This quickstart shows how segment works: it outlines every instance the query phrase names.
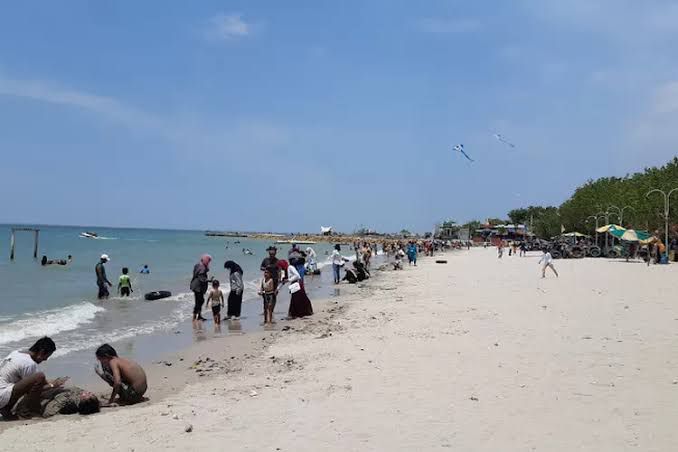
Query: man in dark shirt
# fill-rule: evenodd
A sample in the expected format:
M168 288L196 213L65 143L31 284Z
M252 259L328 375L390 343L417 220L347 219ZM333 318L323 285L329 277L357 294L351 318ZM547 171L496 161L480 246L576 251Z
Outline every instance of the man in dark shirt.
M274 286L276 289L279 281L279 275L280 271L278 267L278 260L276 256L277 252L277 248L272 246L267 249L269 256L263 259L261 265L260 269L262 272L266 270L270 271L274 281Z
M97 285L99 289L98 295L98 299L107 299L109 296L109 292L107 286L111 288L112 284L107 278L104 264L108 262L109 258L107 254L102 254L100 261L95 267L95 271L97 279Z

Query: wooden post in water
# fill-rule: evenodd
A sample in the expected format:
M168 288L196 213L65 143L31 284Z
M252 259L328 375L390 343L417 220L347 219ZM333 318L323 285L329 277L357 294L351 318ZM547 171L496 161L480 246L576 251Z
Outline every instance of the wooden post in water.
M33 255L34 259L37 259L38 255L39 241L39 234L40 230L39 229L35 229L34 232L34 251Z
M10 249L10 260L14 260L15 254L15 231L13 227L11 230Z
M40 229L35 228L19 227L11 227L10 250L10 260L14 260L15 256L15 235L17 231L30 231L34 232L34 249L33 256L36 260L38 256L39 244L39 235Z

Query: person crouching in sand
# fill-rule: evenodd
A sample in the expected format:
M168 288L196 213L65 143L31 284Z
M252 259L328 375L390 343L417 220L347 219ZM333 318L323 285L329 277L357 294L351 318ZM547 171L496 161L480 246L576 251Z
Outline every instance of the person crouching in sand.
M129 405L138 403L144 400L143 396L147 389L147 382L146 375L142 367L135 362L125 358L118 357L117 353L114 348L108 344L104 344L95 351L96 357L102 366L102 370L95 368L96 373L113 388L111 395L109 399L109 405L114 403L117 396L121 404Z
M559 276L552 262L553 258L551 254L547 249L543 249L543 253L544 253L539 261L539 264L542 264L542 278L545 278L546 270L549 267L557 277Z
M264 310L264 324L273 324L273 313L275 305L275 299L276 289L272 274L269 270L264 270L264 276L261 282L259 293L263 298Z

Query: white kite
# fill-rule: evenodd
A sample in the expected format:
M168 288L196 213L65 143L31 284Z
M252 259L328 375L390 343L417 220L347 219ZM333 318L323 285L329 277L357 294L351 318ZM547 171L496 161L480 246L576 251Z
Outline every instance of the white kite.
M459 152L465 156L469 161L474 162L474 160L472 159L465 153L463 144L459 144L455 146L454 145L453 151Z
M505 139L502 135L498 133L493 133L494 137L499 141L507 145L512 148L515 148L515 145Z

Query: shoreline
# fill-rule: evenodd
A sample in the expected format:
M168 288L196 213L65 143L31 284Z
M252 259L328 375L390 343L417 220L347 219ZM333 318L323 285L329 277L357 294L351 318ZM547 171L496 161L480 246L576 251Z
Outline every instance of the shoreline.
M378 279L382 271L378 269L382 255L376 262L370 279L356 285L342 284L338 286L324 284L320 279L315 281L315 287L309 290L309 296L323 294L322 298L312 300L314 315L307 318L287 320L286 315L286 308L289 302L289 295L282 296L276 308L276 323L270 327L266 327L256 321L247 322L252 327L243 331L241 322L222 321L222 334L217 336L209 331L214 327L211 320L203 322L202 328L195 330L190 320L182 322L170 331L160 332L145 336L142 340L151 341L169 338L180 332L185 336L192 330L193 337L190 343L170 352L162 352L140 362L146 373L149 387L145 396L148 400L135 406L156 406L191 385L207 382L216 375L240 372L247 366L248 362L261 356L281 335L295 332L317 322L323 323L342 298L341 292L351 293L367 286L370 282ZM92 370L87 376L76 381L74 385L83 386L101 396L107 397L111 391ZM48 419L32 419L13 421L3 421L0 417L0 433L19 425L32 425L44 422L52 422L60 419L75 420L81 416L58 415ZM126 409L133 407L116 407L114 408L102 408L100 415ZM121 342L131 344L137 343L133 338ZM68 366L67 362L59 365L57 370ZM50 373L47 378L56 377ZM259 303L258 299L249 303ZM236 331L230 331L235 325ZM278 310L285 307L285 311ZM118 348L120 343L115 343Z
M74 450L116 451L215 450L227 444L244 451L451 450L515 451L532 450L567 451L678 450L678 438L672 421L678 414L678 362L670 355L675 345L678 309L673 296L678 267L599 259L563 260L555 262L560 276L542 279L537 254L497 258L495 249L475 249L447 252L444 265L423 257L418 267L380 273L366 284L341 287L341 298L320 309L314 318L284 323L292 328L280 332L237 365L193 383L155 403L121 408L91 416L61 417L50 422L14 426L3 431L0 450Z

